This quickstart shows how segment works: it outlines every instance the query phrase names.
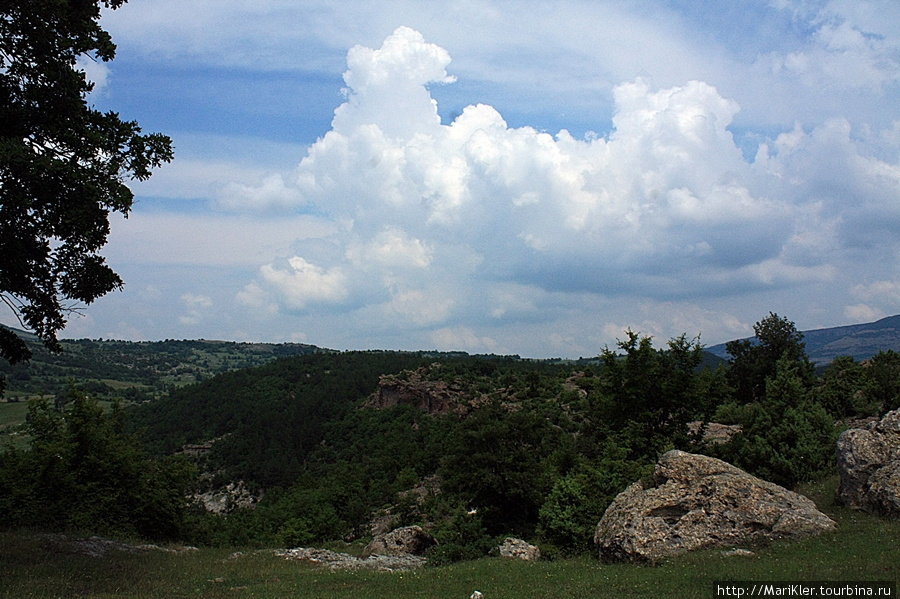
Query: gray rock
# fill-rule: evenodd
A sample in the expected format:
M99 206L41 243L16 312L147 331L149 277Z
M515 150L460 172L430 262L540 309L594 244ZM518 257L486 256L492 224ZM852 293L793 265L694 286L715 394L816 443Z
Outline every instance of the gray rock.
M865 427L846 430L840 436L837 443L837 459L840 478L839 497L846 506L875 514L900 519L900 410L895 410L886 414L880 421L872 422Z
M295 548L284 550L276 550L274 554L287 560L305 562L334 571L343 570L366 570L385 571L389 572L414 570L424 566L427 560L423 557L408 555L400 556L372 555L365 558L360 558L347 554L323 549L311 548Z
M228 514L238 509L254 508L263 495L254 495L246 488L244 481L230 482L221 488L193 495L194 502L202 506L206 511L220 515Z
M499 546L499 552L501 557L508 558L517 559L525 561L536 561L540 560L541 554L539 548L520 539L509 537Z
M818 510L811 500L777 485L757 478L721 460L674 450L663 455L656 466L653 485L646 488L637 481L616 497L603 516L596 530L595 539L601 560L608 562L628 561L653 562L693 550L710 547L731 547L764 540L814 535L833 529L836 523Z
M424 555L429 548L437 544L437 540L419 526L409 526L396 529L384 534L376 536L364 550L363 556L380 555Z
M734 548L736 549L726 550L721 552L722 557L750 557L755 556L754 552L746 549L740 548Z

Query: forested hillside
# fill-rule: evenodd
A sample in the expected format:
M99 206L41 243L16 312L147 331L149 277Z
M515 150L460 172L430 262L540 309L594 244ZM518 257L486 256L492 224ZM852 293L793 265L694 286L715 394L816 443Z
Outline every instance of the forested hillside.
M6 379L5 398L15 400L37 395L53 395L63 392L71 379L98 398L147 399L156 398L172 389L203 380L224 372L261 365L278 358L322 351L314 346L289 343L281 344L245 343L199 340L169 340L153 342L134 342L97 339L60 340L61 353L52 353L34 337L17 331L26 342L33 355L29 361L12 365L0 359L0 376Z
M676 448L718 456L766 479L790 487L832 474L835 437L848 420L872 416L900 406L900 354L883 351L863 365L850 357L836 360L821 376L806 355L802 334L787 320L772 314L756 324L756 342L730 342L727 364L704 368L704 351L697 341L681 336L655 348L651 339L632 332L595 360L570 363L523 360L517 357L385 352L317 352L275 360L262 366L230 372L174 390L159 399L104 414L86 394L72 389L63 403L32 402L25 430L34 440L31 449L7 450L0 459L0 506L11 515L4 525L115 530L137 520L139 535L180 538L199 544L294 546L369 537L373 521L394 526L417 523L426 527L441 541L430 557L434 563L480 556L496 546L496 536L511 534L538 541L551 555L589 551L594 527L612 498L629 484L647 475L660 453ZM222 489L231 484L253 500L225 505L224 513L213 514L184 499L186 495ZM709 421L733 426L730 436L711 443L704 435ZM92 509L98 494L120 497L108 518ZM103 456L89 463L112 465L86 470L78 466L97 451ZM48 471L61 475L48 488Z

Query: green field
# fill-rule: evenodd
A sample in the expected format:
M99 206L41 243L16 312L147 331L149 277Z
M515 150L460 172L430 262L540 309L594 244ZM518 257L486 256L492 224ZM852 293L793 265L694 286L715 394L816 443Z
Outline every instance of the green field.
M17 401L0 401L0 450L4 445L9 444L16 448L22 449L28 446L29 442L29 437L19 431L19 427L25 422L28 410L28 398ZM112 404L112 402L102 400L99 404L108 409ZM47 400L53 397L44 396ZM34 396L35 399L41 396Z
M842 508L833 504L836 478L801 489L839 523L836 531L819 537L792 542L778 542L754 548L755 556L727 558L717 549L682 556L653 567L633 565L605 565L590 557L526 563L490 558L409 572L332 572L302 563L285 561L270 551L249 552L233 558L234 548L221 548L175 553L152 551L142 553L112 552L103 557L86 556L32 533L0 533L0 598L86 597L167 599L185 598L405 598L464 599L477 589L488 599L643 597L650 598L715 597L714 581L897 581L900 576L900 524Z
M0 403L0 447L10 443L13 447L22 448L27 444L23 437L19 434L18 429L21 424L25 422L28 406L27 401L20 401L8 402L4 401Z

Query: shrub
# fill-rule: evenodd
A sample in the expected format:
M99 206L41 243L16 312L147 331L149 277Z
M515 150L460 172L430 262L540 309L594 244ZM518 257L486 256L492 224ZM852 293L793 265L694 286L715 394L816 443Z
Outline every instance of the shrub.
M593 536L597 525L606 509L618 493L650 471L650 465L624 459L625 450L609 446L604 457L594 465L584 460L564 476L557 480L540 510L538 531L542 539L561 550L565 554L576 554L588 552L593 549Z
M727 460L755 475L791 489L798 483L814 480L829 473L833 469L835 444L837 432L833 419L823 407L815 402L805 387L795 365L787 357L779 362L776 377L767 379L765 400L747 406L747 413L740 432L722 450Z
M488 555L498 544L499 538L487 534L481 515L467 508L462 504L457 504L439 521L431 531L438 544L430 548L427 553L429 565L438 566L460 561L477 559Z

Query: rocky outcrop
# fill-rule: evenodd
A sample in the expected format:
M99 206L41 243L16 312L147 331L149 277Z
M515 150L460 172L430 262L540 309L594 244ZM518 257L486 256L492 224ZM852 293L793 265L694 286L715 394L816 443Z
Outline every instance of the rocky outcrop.
M888 413L879 421L873 422L862 428L848 429L841 434L837 443L837 458L840 477L839 497L844 504L852 508L894 518L900 518L900 409Z
M422 367L415 371L405 371L399 375L382 375L379 380L378 388L365 404L366 407L381 409L388 408L398 405L410 405L430 414L444 414L455 410L462 400L462 390L458 387L441 380L432 380L432 371L440 369L440 364L434 364L428 367Z
M424 555L429 548L437 544L433 536L419 526L406 526L375 537L363 551L363 556L380 555Z
M228 514L238 509L253 508L261 498L261 494L253 494L246 487L243 481L229 483L224 487L192 495L195 503L202 506L206 511L221 515Z
M777 485L762 480L718 459L671 450L661 457L655 469L652 486L645 487L637 481L616 497L603 516L596 530L595 539L601 560L608 562L624 561L653 562L692 550L716 546L729 547L766 540L814 535L833 529L836 523L818 510L811 500Z
M419 510L429 497L435 497L440 494L440 480L436 475L432 475L419 482L411 489L397 493L398 504L384 508L376 512L369 524L370 535L375 536L383 534L397 527L401 518L400 512L409 510L415 520L425 519L424 526L428 529L427 515Z
M520 539L509 537L499 546L499 552L501 557L521 560L526 561L536 561L540 560L541 554L539 548Z

